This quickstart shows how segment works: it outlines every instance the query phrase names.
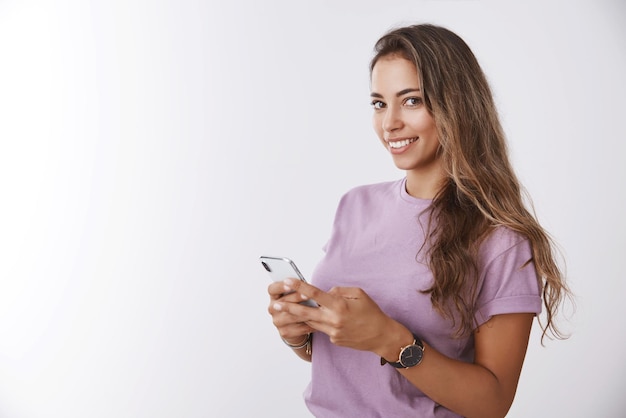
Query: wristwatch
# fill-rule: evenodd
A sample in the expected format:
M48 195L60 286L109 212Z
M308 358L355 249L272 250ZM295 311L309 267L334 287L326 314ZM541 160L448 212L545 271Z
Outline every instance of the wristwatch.
M413 335L414 339L413 343L402 348L400 352L399 359L397 362L390 362L385 359L381 357L381 365L388 364L396 368L408 368L416 366L421 363L424 353L424 346L422 341L414 334Z

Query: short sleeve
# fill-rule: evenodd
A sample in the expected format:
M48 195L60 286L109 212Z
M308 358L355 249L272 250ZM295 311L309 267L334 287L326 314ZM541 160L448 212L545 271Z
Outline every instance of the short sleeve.
M480 287L477 299L475 320L478 327L495 315L513 313L541 313L541 292L540 285L532 258L531 246L528 240L507 229L499 229L485 242L485 248L481 249L481 258L483 267L481 269Z

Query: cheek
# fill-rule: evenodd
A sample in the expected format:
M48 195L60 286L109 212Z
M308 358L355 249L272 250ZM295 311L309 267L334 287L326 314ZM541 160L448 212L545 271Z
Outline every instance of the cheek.
M372 126L378 137L381 139L383 138L383 134L382 125L380 118L377 114L372 117Z
M426 114L421 116L414 121L413 128L417 131L421 132L424 135L431 137L436 136L437 132L436 126L431 116Z
M372 126L375 132L381 143L382 144L386 147L386 143L383 138L384 138L384 133L382 129L382 126L380 122L379 118L377 118L375 114L372 119Z

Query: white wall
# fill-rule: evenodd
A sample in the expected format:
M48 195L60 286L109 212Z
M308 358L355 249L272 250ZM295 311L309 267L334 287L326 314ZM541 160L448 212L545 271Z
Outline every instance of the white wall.
M534 333L511 417L618 417L626 408L622 392L626 385L624 280L621 267L626 246L624 168L626 68L626 5L619 0L501 2L497 1L259 1L223 2L156 0L150 1L2 0L0 8L0 417L239 417L249 412L272 417L308 416L300 397L310 370L281 344L266 312L266 277L256 260L263 253L291 256L308 275L321 255L339 196L354 185L398 178L399 174L378 144L371 129L367 67L374 41L388 28L401 23L430 22L445 25L464 37L478 56L492 84L510 140L513 162L534 200L539 217L564 249L572 288L577 294L578 310L569 325L573 338L542 347Z

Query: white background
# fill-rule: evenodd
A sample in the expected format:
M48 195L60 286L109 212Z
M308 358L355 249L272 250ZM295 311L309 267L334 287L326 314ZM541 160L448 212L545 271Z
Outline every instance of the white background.
M571 320L562 324L574 334L568 341L548 341L545 349L534 332L511 417L620 417L626 410L626 337L624 292L625 196L626 5L620 0L559 1L224 1L160 0L144 1L0 0L0 417L171 417L308 416L300 396L309 379L309 366L292 355L280 341L266 311L268 278L257 262L261 254L290 256L308 276L321 256L340 194L357 185L401 177L375 138L370 121L368 66L375 40L393 25L428 22L444 25L461 35L475 51L492 85L510 143L511 156L519 176L534 199L539 219L562 246L578 308Z

